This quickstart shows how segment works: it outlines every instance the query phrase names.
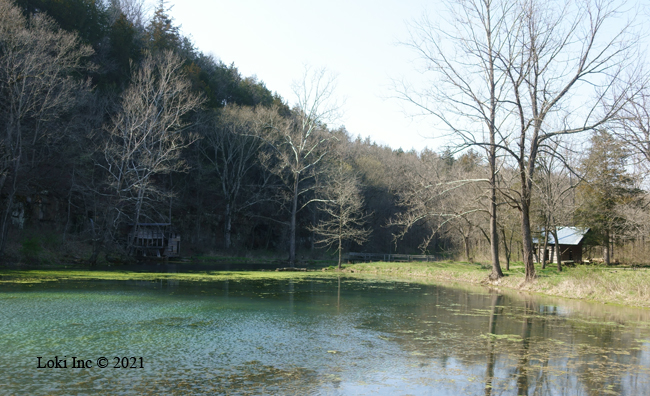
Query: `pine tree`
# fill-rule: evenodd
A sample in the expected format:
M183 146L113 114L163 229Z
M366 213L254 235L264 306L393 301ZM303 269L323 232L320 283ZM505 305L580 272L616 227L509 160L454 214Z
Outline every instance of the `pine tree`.
M166 8L166 1L160 0L151 21L147 27L147 32L149 40L148 44L149 50L153 53L161 52L166 50L170 50L177 52L182 47L183 39L180 34L178 26L174 26L173 19L169 14L170 8Z
M589 227L591 231L589 239L594 243L603 246L603 258L606 264L610 264L610 246L625 227L626 219L622 217L616 209L617 205L630 204L639 199L641 191L635 187L634 178L630 176L626 168L627 151L621 142L608 132L604 130L599 130L591 137L591 146L588 156L582 161L580 169L584 175L584 180L577 186L577 197L581 203L576 212L576 223L582 226Z

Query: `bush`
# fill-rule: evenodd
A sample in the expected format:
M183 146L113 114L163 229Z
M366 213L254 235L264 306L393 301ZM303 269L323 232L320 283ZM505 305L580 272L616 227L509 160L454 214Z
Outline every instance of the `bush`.
M39 257L43 250L40 240L36 237L27 237L21 242L21 246L19 250L20 254L27 260L33 260Z

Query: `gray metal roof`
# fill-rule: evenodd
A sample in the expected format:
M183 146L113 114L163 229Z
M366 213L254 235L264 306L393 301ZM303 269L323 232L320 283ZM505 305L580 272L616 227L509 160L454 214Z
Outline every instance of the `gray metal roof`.
M589 228L573 227L558 227L557 235L558 233L559 244L564 245L577 245L581 242L585 235L589 230ZM548 244L555 244L555 241L553 235L549 233L548 240ZM533 238L533 243L538 243L537 238Z

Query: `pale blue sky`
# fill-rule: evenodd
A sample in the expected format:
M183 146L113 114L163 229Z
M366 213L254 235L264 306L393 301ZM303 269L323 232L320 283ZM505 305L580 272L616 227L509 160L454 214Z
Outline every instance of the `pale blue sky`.
M426 12L434 19L445 14L441 0L333 0L323 1L301 0L169 0L167 4L172 7L171 14L185 35L190 36L199 50L219 58L227 64L234 63L244 76L256 75L272 91L277 92L291 104L295 102L291 88L292 82L302 78L305 63L315 67L325 67L338 75L337 95L345 99L344 114L340 122L354 136L370 137L375 142L397 148L421 150L426 146L439 152L446 141L434 127L436 120L427 117L411 118L418 111L391 97L396 95L391 89L391 79L404 79L412 83L422 79L415 66L420 64L415 53L397 42L408 40L407 23L412 22ZM630 10L637 3L641 14L647 13L648 0L631 1Z
M187 0L171 0L168 4L173 6L171 14L185 35L189 35L200 50L219 58L227 64L234 63L244 76L256 75L271 90L277 92L291 104L295 101L290 86L303 75L303 64L326 68L338 74L337 95L346 100L342 122L353 136L369 137L378 143L397 148L421 150L425 145L437 150L440 143L424 138L433 136L432 120L409 118L398 100L391 99L390 79L414 73L413 63L415 54L397 43L407 38L406 22L419 17L426 8L434 14L433 1L420 0L345 1L341 0L318 1L282 0L271 1L249 0L225 1Z

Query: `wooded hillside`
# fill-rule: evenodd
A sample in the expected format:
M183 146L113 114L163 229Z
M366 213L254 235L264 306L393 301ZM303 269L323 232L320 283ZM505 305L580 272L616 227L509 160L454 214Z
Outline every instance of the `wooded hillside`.
M369 133L337 127L336 80L324 69L306 69L295 88L296 97L282 98L255 77L242 76L236 67L204 54L180 33L169 11L161 1L150 18L136 0L0 0L0 121L4 127L0 145L0 254L4 262L50 262L76 257L92 264L114 257L127 257L134 251L128 228L143 223L170 223L182 237L181 255L269 253L293 263L343 252L410 253L501 264L537 259L530 238L543 239L562 225L591 228L586 256L631 262L646 261L650 219L644 182L649 156L645 80L622 81L630 65L608 62L627 50L603 42L597 55L585 54L575 81L606 67L614 82L600 81L604 93L591 105L600 118L579 121L577 127L568 124L571 102L563 102L563 87L550 85L576 71L558 69L552 57L561 52L542 31L525 34L526 60L522 48L505 48L505 43L525 42L501 37L499 53L480 52L475 73L491 61L485 89L471 90L454 68L461 64L442 56L444 47L424 48L430 27L424 22L418 27L425 40L413 44L447 80L423 107L460 137L460 144L415 152L392 149L355 136ZM501 18L533 28L542 11L534 10ZM423 99L402 86L403 98L413 102ZM598 20L609 9L588 11ZM538 85L532 85L532 71L537 71ZM571 137L580 132L585 144ZM541 43L531 56L532 43ZM566 43L578 38L568 35Z

